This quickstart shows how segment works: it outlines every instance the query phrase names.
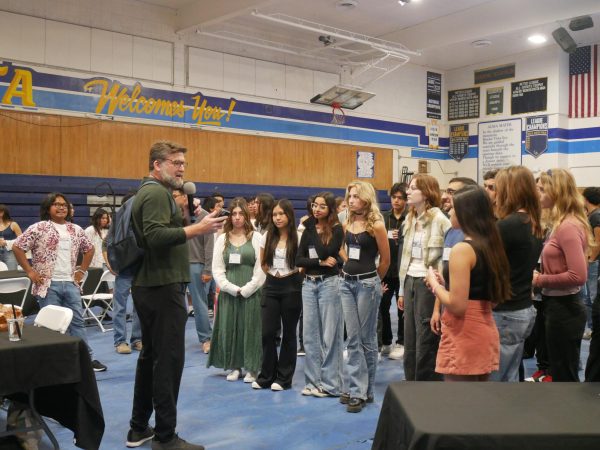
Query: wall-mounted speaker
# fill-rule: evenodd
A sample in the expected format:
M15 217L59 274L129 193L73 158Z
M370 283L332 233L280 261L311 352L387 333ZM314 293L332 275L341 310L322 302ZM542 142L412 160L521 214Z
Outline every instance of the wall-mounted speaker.
M571 20L569 24L569 29L572 31L578 31L586 29L593 27L593 20L591 16L587 15L588 16L583 16L577 17Z
M574 52L578 48L576 43L565 28L561 27L552 32L552 35L557 43L565 52L570 53Z

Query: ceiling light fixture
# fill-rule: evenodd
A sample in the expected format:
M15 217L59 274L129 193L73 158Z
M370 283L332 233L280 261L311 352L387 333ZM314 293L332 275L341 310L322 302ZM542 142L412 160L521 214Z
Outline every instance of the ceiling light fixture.
M482 40L477 40L472 42L471 45L476 48L486 47L491 45L493 43L489 40L485 39L480 39Z
M546 37L540 34L535 34L528 37L528 41L535 44L541 44L546 42L547 41Z
M336 5L337 9L346 10L350 10L356 8L358 4L358 0L337 0Z
M410 3L411 0L398 0L398 2L401 6L405 6L406 4Z

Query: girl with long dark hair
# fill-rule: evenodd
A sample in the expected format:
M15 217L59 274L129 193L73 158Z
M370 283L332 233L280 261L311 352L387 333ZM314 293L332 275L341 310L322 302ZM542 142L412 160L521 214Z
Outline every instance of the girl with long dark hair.
M95 249L93 258L90 267L107 269L103 255L102 246L103 242L107 235L110 222L110 217L107 211L98 207L92 216L91 221L91 225L85 229L85 234L92 243Z
M456 193L453 199L454 209L451 219L457 221L465 236L465 240L452 247L448 267L441 278L430 265L427 275L427 282L432 292L440 301L444 308L441 319L442 325L442 333L436 361L436 372L443 374L445 381L487 381L490 373L498 368L499 360L499 337L492 313L492 303L501 303L510 297L510 282L508 261L505 254L501 238L496 226L492 205L488 195L481 187L467 186ZM446 288L442 283L446 279Z
M255 229L261 234L265 233L271 221L271 212L275 203L274 197L268 193L259 193L256 197L255 203L256 211L256 216L254 224Z
M262 290L261 312L262 324L262 343L263 355L261 368L258 376L252 387L257 389L270 387L273 392L291 388L293 375L295 370L297 345L296 330L302 306L301 293L302 275L296 266L296 256L298 249L298 239L293 206L288 199L278 200L272 210L272 220L261 242L260 256L262 269L266 274L266 280ZM281 346L279 356L277 352L276 337L280 324L282 328Z
M341 372L342 368L343 330L342 306L338 294L339 281L337 263L337 259L343 240L343 230L338 220L334 194L327 192L323 192L314 196L311 206L313 216L304 222L306 228L302 235L296 263L305 269L305 279L302 290L304 346L306 352L305 365L305 386L301 394L318 397L339 396L342 388Z
M9 211L5 204L0 204L0 261L5 263L9 271L10 270L17 270L17 262L12 251L12 243L22 232L18 224L12 220Z

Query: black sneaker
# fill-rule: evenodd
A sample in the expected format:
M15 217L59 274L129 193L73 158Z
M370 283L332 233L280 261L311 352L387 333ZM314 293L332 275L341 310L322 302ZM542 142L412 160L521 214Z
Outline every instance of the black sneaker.
M107 370L107 366L106 366L97 360L93 360L92 363L92 365L94 372L102 372Z
M151 446L152 450L205 450L204 446L189 443L175 435L170 441L164 443L153 439Z
M359 398L350 398L347 405L347 412L352 413L358 413L358 412L362 411L364 404L364 400L363 400Z
M148 426L144 431L140 432L130 429L127 435L127 439L126 444L127 447L132 448L138 447L154 437L154 431L152 427Z

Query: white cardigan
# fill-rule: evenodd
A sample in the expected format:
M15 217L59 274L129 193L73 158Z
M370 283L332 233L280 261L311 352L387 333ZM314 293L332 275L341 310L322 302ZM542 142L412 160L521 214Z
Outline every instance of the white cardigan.
M226 276L226 265L223 257L225 246L225 234L221 234L216 240L214 244L213 253L212 270L214 279L221 290L235 297L241 288L241 294L244 298L248 298L258 290L265 282L266 276L261 267L260 256L260 244L262 236L257 232L253 232L252 237L252 245L254 249L256 259L251 280L247 282L244 286L240 287L230 282Z

